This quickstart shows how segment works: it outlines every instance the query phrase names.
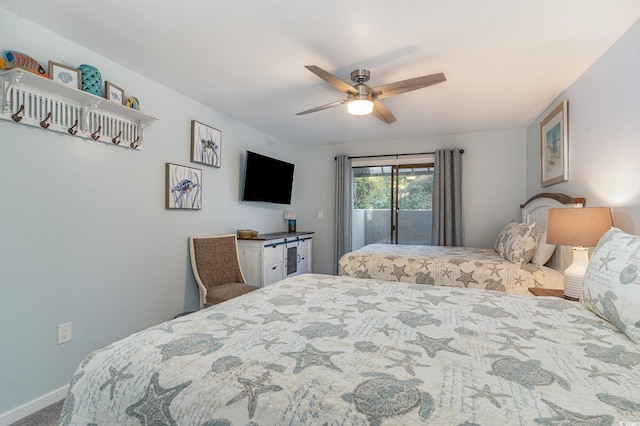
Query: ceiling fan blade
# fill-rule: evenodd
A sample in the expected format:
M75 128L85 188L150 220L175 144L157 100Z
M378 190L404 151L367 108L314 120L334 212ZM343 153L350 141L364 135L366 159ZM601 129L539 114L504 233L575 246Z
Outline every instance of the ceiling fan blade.
M330 108L344 104L347 100L346 99L344 100L336 101L331 103L320 106L304 111L295 114L298 115L303 115L311 113Z
M438 73L436 74L428 75L405 80L376 87L372 89L372 93L375 98L380 99L419 89L440 83L446 81L446 78L443 73Z
M348 93L357 94L358 92L354 87L335 76L320 68L314 65L305 66L305 68L312 72L322 79L326 81L333 86L339 90L343 92Z
M374 100L374 108L372 112L372 115L388 124L390 124L398 120L396 118L380 101Z

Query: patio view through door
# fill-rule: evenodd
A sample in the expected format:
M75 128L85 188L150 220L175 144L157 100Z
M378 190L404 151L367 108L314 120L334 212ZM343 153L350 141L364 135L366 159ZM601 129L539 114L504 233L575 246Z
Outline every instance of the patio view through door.
M357 249L365 245L374 243L391 244L429 245L431 240L432 195L433 181L433 163L410 164L353 167L352 250Z

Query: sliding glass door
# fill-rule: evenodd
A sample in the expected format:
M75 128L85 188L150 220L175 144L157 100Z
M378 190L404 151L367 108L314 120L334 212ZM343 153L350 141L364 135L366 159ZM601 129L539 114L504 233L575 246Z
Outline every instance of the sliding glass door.
M431 218L433 171L433 163L409 164L353 167L353 233L352 238L353 250L368 244L378 243L389 244L431 244Z

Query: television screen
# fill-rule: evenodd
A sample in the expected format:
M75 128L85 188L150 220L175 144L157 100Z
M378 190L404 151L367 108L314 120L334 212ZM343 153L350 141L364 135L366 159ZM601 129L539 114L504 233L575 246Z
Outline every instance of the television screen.
M293 183L294 165L289 163L249 151L247 151L246 157L244 187L242 201L261 201L282 204L290 204Z

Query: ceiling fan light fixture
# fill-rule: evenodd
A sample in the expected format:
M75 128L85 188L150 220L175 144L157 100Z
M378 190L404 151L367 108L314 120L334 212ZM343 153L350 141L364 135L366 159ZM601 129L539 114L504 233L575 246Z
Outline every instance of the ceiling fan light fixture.
M307 65L307 69L340 91L347 94L347 99L327 104L297 113L295 115L303 115L346 104L348 113L355 115L365 115L370 114L388 124L395 123L396 118L379 100L444 82L446 79L443 73L432 74L391 83L371 88L365 83L369 80L370 72L365 69L358 69L351 72L351 79L355 84L353 86L319 67L314 65Z
M355 115L365 115L370 114L373 110L374 105L372 100L366 95L363 97L356 97L347 103L347 109L350 114Z

